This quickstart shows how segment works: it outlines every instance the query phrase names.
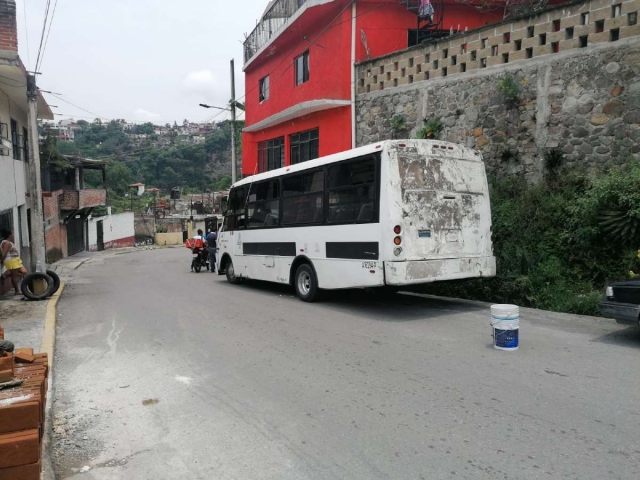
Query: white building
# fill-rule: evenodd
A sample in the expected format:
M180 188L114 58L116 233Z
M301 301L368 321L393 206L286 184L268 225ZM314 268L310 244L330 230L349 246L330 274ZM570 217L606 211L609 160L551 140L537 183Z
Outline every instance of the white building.
M30 130L27 120L27 78L26 69L17 53L17 26L15 16L15 7L6 6L14 3L7 0L0 0L0 7L10 18L3 18L3 37L0 37L0 75L2 79L0 86L0 228L14 231L16 245L20 247L23 260L26 265L29 257L29 242L31 219L31 199L27 197L29 138ZM38 118L53 120L53 114L41 94L38 91L37 102ZM37 130L33 134L38 135Z

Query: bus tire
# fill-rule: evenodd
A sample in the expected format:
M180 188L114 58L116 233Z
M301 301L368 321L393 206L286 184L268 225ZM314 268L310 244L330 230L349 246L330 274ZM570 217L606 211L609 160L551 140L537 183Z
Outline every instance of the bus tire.
M53 288L53 279L48 275L44 273L35 272L35 273L27 274L23 279L20 286L22 294L29 300L43 300L47 298L50 290ZM43 293L39 294L34 294L32 287L33 281L38 279L47 281L47 287Z
M235 275L235 271L233 263L231 259L229 258L226 263L225 268L226 277L228 282L235 285L242 283L242 278Z
M314 302L318 297L319 291L317 277L311 265L305 263L299 266L294 277L294 285L298 298L306 302Z
M46 274L50 276L51 277L53 281L53 285L51 289L47 293L49 294L46 296L51 296L57 292L59 290L61 283L60 277L54 271L50 270L46 270Z

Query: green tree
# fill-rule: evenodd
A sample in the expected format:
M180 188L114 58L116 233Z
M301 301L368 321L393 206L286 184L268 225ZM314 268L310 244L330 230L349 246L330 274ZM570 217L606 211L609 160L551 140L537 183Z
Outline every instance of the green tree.
M133 183L133 177L130 169L124 163L116 161L109 161L106 166L106 173L108 189L121 196L128 192L128 185Z
M230 188L232 180L230 175L225 175L221 177L214 183L214 190L217 191L227 190Z

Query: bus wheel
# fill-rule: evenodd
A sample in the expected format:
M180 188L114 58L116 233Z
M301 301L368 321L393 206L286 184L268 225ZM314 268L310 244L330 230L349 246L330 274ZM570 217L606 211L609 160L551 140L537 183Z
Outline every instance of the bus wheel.
M296 270L294 286L295 286L297 296L302 300L306 302L312 302L317 299L319 291L317 284L317 278L311 266L307 264L303 264Z
M239 284L242 282L242 278L236 276L234 266L231 259L229 259L226 264L226 276L229 283L234 284Z

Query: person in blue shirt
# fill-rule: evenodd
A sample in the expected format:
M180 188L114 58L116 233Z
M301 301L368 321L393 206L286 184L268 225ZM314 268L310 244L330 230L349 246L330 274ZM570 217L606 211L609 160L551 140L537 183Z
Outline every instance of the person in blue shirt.
M217 235L216 230L211 230L213 231L209 232L206 238L206 241L208 245L209 256L211 269L209 270L213 273L215 273L216 259Z

